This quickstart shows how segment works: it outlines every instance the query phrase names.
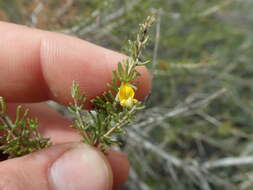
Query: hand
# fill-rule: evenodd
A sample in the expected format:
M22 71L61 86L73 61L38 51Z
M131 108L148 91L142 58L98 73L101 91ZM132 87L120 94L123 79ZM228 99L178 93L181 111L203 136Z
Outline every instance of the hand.
M82 90L90 98L100 95L106 88L106 83L110 83L112 70L116 68L118 62L125 57L118 53L100 47L79 39L63 35L32 29L22 26L0 22L0 96L3 96L9 103L9 114L14 116L15 106L23 101L23 105L30 108L32 116L36 116L40 122L41 133L45 136L51 138L54 144L52 147L34 153L23 157L7 160L0 163L0 189L23 190L47 190L51 189L56 190L107 190L119 188L127 179L129 167L126 156L116 151L111 150L106 157L101 153L92 147L80 143L80 137L74 130L67 128L71 123L71 121L58 114L56 111L45 103L37 103L49 100L53 100L61 104L67 104L72 101L70 97L70 88L73 80L77 81L80 85ZM150 89L150 78L146 69L141 67L140 68L141 75L136 98L141 99L147 94Z

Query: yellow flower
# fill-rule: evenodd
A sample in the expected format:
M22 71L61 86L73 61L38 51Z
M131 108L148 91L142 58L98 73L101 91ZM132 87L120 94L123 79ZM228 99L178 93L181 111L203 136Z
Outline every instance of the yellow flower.
M118 99L121 105L121 106L128 107L132 107L137 101L135 98L134 100L135 92L132 86L131 87L128 83L124 83L120 85L119 91L117 95L117 99Z

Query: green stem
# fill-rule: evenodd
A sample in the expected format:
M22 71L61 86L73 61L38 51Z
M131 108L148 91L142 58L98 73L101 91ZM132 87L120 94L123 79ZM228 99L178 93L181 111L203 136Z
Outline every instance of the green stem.
M136 107L134 105L133 107L120 121L113 127L102 136L104 137L108 136L112 133L118 128L120 128L123 124L124 126L124 122L128 119L129 115L130 115L134 112Z
M76 109L75 111L77 116L78 121L81 125L83 129L85 128L85 124L82 117L80 110L80 108L76 100L74 98L74 101ZM89 145L93 145L93 143L91 139L91 138L87 132L83 131L83 134Z
M6 130L7 130L9 135L11 135L14 139L16 136L12 131L16 126L13 124L9 117L3 114L0 114L0 119L5 126L6 126Z

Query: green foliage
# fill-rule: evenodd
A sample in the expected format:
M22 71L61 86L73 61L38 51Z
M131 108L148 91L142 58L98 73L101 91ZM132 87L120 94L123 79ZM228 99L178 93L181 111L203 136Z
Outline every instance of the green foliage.
M104 93L101 97L97 97L91 100L94 110L92 111L85 111L83 110L86 99L85 95L80 92L80 86L74 81L71 90L71 95L74 101L69 107L69 111L75 115L74 119L75 123L71 127L80 131L84 143L94 146L105 152L108 146L117 145L120 143L115 136L125 133L124 127L132 121L137 110L143 109L144 107L142 103L137 101L132 106L123 106L118 97L120 94L120 88L125 88L121 85L128 84L130 89L133 90L137 88L134 84L129 84L140 75L136 68L138 66L142 66L148 63L148 61L142 62L140 59L142 51L148 40L148 30L154 21L154 17L148 17L142 25L141 23L139 32L135 41L129 41L129 49L131 52L129 58L120 62L117 69L113 73L112 83L108 85L110 90Z
M151 16L149 16L144 23L140 25L140 28L135 41L130 41L129 39L127 51L128 49L129 58L125 60L124 60L118 64L118 69L114 71L113 72L112 84L108 86L113 90L117 91L118 87L118 82L124 83L128 83L140 76L139 72L135 69L135 67L140 66L145 66L150 61L142 61L142 51L145 47L149 39L148 30L150 28L154 21L155 17Z
M152 38L144 53L144 57L150 58L155 54L157 58L153 62L153 92L149 99L146 111L137 114L136 121L131 128L127 128L128 136L122 136L122 148L129 156L132 168L128 183L123 190L135 189L146 190L150 189L169 190L194 190L198 189L211 190L247 190L252 189L252 162L245 162L245 157L252 161L253 143L253 103L252 99L253 93L253 29L253 0L180 0L94 0L87 1L77 0L65 10L65 4L60 0L47 0L42 10L37 16L38 22L34 24L37 28L70 34L89 41L118 51L136 34L137 26L149 12L159 13L160 21L156 23L156 30L151 30L151 35L158 37ZM35 5L45 1L16 0L16 5L12 5L6 0L2 0L0 4L0 20L7 20L18 23L30 25L31 17L37 6L26 6ZM200 102L224 88L228 89L225 93L212 100L209 104L192 109L192 104ZM6 10L7 4L10 9L18 8L24 19L20 20L11 15L17 12ZM206 163L223 163L218 166L206 168ZM224 164L225 158L231 158L230 165ZM158 50L154 51L154 44L158 44ZM58 12L63 13L61 17L57 16ZM49 6L52 2L56 6Z
M7 116L7 104L1 96L0 98L0 130L1 134L0 143L0 149L2 153L8 155L9 158L19 157L47 147L50 146L49 139L41 137L39 131L38 133L38 128L39 124L37 119L33 119L29 117L29 110L25 109L20 106L16 107L16 118L13 122L10 117Z

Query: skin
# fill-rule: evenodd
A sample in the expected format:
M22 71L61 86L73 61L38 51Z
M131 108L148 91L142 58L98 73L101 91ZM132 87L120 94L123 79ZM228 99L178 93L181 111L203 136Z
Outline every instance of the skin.
M77 81L89 99L101 94L106 88L106 84L110 82L112 70L116 68L118 62L126 57L123 55L76 38L59 34L29 28L8 23L0 22L0 82L0 95L4 97L8 103L9 107L9 114L13 116L16 104L21 104L31 109L31 115L35 116L39 119L41 131L44 136L51 138L54 144L51 148L19 158L12 159L0 162L0 175L5 177L0 177L0 189L36 189L37 186L41 189L51 189L49 185L42 186L48 182L48 174L44 172L55 159L70 149L77 146L80 139L79 135L73 130L66 127L71 124L71 121L58 114L53 108L43 102L47 100L53 100L61 104L66 105L71 102L70 93L70 87L73 80ZM124 184L127 179L129 170L129 165L126 155L111 149L106 157L91 147L84 148L97 152L100 158L105 161L108 171L109 189L117 189ZM136 94L136 98L141 100L149 93L151 84L151 79L145 67L140 67L141 76L138 80L140 81ZM90 183L97 183L96 181L91 179ZM89 102L86 109L89 109ZM10 180L12 185L8 185Z

